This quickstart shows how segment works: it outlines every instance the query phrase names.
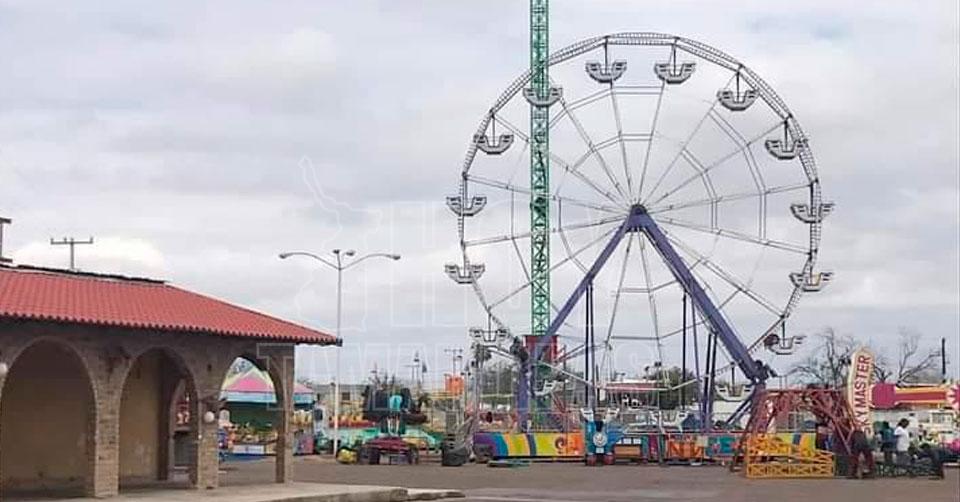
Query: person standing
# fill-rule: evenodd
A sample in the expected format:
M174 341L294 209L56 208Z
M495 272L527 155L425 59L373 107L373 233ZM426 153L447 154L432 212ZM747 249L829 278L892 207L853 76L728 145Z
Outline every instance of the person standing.
M876 468L873 456L873 450L865 433L861 429L856 429L851 436L851 457L848 477L853 478L859 477L860 473L860 458L862 457L865 464L865 470L862 475L864 479L874 477Z
M883 455L883 463L886 468L889 468L893 466L893 454L896 448L895 438L893 434L893 430L888 421L883 421L880 425L878 432L878 440L880 444L880 450Z
M896 461L899 466L906 466L910 464L909 460L910 436L908 431L909 419L903 418L898 423L896 428L893 433L895 440Z

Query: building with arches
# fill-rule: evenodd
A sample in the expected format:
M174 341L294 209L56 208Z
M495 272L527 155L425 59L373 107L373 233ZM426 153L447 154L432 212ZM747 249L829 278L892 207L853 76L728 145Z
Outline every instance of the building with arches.
M173 425L177 421L176 396L188 395L189 416L190 442L177 456L186 457L190 484L201 489L218 487L217 419L222 383L233 360L244 357L270 376L276 393L277 413L276 482L292 481L293 455L293 430L294 348L296 344L333 345L339 342L334 336L176 287L163 281L22 266L0 266L0 495L37 491L103 497L115 496L122 487L172 479L174 456Z

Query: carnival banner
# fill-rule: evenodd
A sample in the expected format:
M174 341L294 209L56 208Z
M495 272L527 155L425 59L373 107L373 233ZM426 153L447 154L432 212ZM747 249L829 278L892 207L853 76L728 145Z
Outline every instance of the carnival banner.
M566 433L541 432L522 434L524 433L478 432L474 434L474 445L489 445L492 457L496 459L509 458L561 458L565 457L576 458L582 457L585 453L583 432L578 431Z
M852 354L847 383L847 397L855 418L861 428L870 438L873 434L872 427L873 423L871 409L871 386L874 368L874 356L865 348L861 348Z
M619 439L614 446L615 459L619 461L629 460L646 462L671 461L681 461L728 460L736 454L742 437L741 432L719 432L717 433L687 433L667 434L647 433L626 435ZM814 452L816 448L816 435L812 433L777 433L773 435L785 443L794 445L806 452Z

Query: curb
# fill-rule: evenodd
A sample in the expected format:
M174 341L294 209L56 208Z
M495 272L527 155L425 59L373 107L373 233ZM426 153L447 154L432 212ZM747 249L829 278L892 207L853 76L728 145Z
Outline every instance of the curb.
M436 500L448 498L465 498L464 492L457 490L429 489L408 489L406 501L413 501Z
M407 490L402 488L386 488L381 490L352 493L342 493L311 495L297 495L273 499L269 502L404 502L409 500Z

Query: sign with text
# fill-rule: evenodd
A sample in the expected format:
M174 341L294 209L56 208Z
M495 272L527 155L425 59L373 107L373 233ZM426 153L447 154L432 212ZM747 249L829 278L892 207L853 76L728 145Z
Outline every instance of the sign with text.
M865 348L861 348L851 355L851 362L848 374L847 389L847 398L853 412L854 417L860 427L870 438L873 434L872 427L871 400L871 387L874 368L874 356Z

